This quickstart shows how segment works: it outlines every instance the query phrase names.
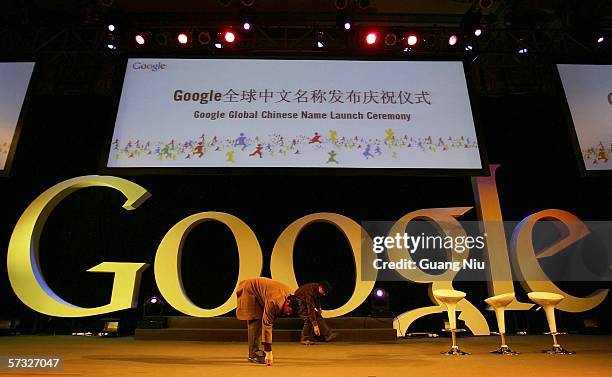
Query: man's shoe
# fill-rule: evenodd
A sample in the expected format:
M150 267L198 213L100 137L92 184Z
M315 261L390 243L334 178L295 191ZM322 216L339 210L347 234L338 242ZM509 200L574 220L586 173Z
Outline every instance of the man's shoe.
M259 364L265 364L265 356L255 356L253 357L249 357L248 360L249 362Z
M315 345L316 343L310 340L302 340L301 343L305 345Z
M330 334L324 337L326 342L330 342L337 338L338 334L339 333L334 332L330 332Z

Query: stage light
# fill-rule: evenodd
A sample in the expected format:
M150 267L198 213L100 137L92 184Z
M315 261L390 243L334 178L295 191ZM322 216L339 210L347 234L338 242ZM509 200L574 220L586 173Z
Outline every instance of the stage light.
M374 45L377 41L378 38L377 33L373 32L369 32L366 36L365 40L368 45Z
M116 28L114 24L109 24L107 27L108 31L113 32L117 29Z
M107 48L110 50L117 50L117 46L113 44L107 44Z
M236 39L236 37L234 33L230 31L226 31L224 34L224 40L229 43L233 43Z
M410 46L414 46L415 45L418 43L418 37L414 34L409 34L406 40L408 45Z
M384 42L386 46L394 46L397 42L397 35L394 33L388 33L385 35Z
M243 30L248 31L251 29L252 25L247 21L246 20L243 24Z
M203 31L198 34L198 42L203 45L207 45L211 43L211 36L209 32L207 31Z
M98 336L103 337L108 337L119 336L120 326L120 319L118 318L104 318L100 320L104 323L103 326L102 331L97 334Z
M158 315L162 315L165 306L165 302L158 296L153 296L146 300L143 306L143 316Z
M597 43L601 43L600 44L604 42L605 41L605 37L602 35L597 38Z
M350 30L352 26L351 22L347 21L346 21L343 26L344 26L345 31L346 30Z
M458 41L458 37L454 34L449 36L448 43L451 47L452 46L456 45Z
M180 44L184 45L188 43L189 42L189 38L187 34L185 33L181 33L177 35L177 39Z
M465 51L473 51L474 47L471 45L466 45L465 47Z
M223 47L223 45L219 42L215 42L214 47L218 49L224 48Z
M481 28L479 27L474 30L474 34L476 37L480 37L483 33L485 31Z
M348 4L348 0L335 0L334 3L336 10L343 10L347 8Z
M135 37L135 42L139 45L143 45L147 43L147 34L145 33L141 33L143 34L137 34Z
M368 7L370 5L370 1L368 0L356 0L356 2L359 8L363 9Z
M389 302L389 294L385 289L381 288L377 288L371 293L370 297L371 311L371 316L376 317L386 317L394 315L389 312L390 307Z
M525 47L521 48L519 48L518 51L519 54L526 54L528 53L528 49Z
M164 32L163 32L155 35L155 42L160 46L166 46L168 42L168 34Z
M316 47L319 48L323 48L327 45L325 35L324 33L319 31L318 33L317 31Z

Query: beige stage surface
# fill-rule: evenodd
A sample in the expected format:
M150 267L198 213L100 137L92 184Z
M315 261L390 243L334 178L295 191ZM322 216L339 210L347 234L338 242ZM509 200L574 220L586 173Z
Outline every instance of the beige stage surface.
M405 377L468 376L472 377L503 376L523 377L536 376L612 376L612 336L586 336L570 335L561 337L562 345L578 353L566 356L542 354L538 351L551 345L547 336L509 336L509 343L514 350L522 352L517 356L500 356L487 353L498 345L498 337L469 337L460 339L460 348L473 353L469 356L445 356L438 353L449 348L450 339L409 339L386 343L334 343L305 346L298 343L274 343L275 364L270 367L248 363L246 359L247 344L179 341L139 341L129 337L113 338L58 336L21 336L0 338L0 355L23 356L48 356L59 355L64 358L64 370L49 372L40 371L20 372L0 371L0 376L9 375L47 376L52 375L87 376L164 376L199 377L234 376L241 377L258 376L309 377L322 376Z

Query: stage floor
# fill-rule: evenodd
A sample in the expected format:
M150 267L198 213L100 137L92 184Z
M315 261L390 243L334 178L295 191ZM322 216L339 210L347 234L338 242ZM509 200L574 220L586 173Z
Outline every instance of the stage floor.
M498 345L498 337L469 337L460 339L460 348L473 353L469 356L445 356L438 353L449 348L450 339L409 339L383 343L334 343L305 346L298 343L274 343L275 364L270 367L248 363L246 359L247 343L171 341L139 341L130 337L110 338L59 336L32 336L0 337L0 356L48 356L59 355L64 358L64 371L12 372L0 371L0 375L26 375L47 376L51 375L90 376L164 376L198 377L235 376L303 376L307 377L326 376L378 377L425 376L430 377L447 376L511 376L515 377L544 376L612 376L612 336L588 336L568 335L561 338L562 345L578 353L574 355L560 356L543 354L538 351L551 345L547 336L509 336L511 348L522 353L517 356L500 356L487 353Z

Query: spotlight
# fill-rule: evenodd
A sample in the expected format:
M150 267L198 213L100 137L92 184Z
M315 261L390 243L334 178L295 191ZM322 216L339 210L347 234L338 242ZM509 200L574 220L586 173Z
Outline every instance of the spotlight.
M466 45L465 47L465 51L473 51L474 48L473 45Z
M362 9L366 8L370 5L370 1L368 0L356 0L356 3L358 7Z
M394 46L397 42L397 35L394 33L388 33L385 35L384 42L386 46Z
M392 316L392 313L389 312L390 307L389 302L389 294L385 289L381 288L377 288L370 294L370 301L372 310L371 312L371 316L376 317L385 317Z
M198 42L203 45L207 45L211 43L211 36L209 32L207 31L203 31L198 34Z
M348 4L348 0L335 0L334 3L336 10L343 10L347 8Z
M457 45L458 39L457 35L453 35L455 34L449 36L448 43L451 46Z
M113 32L117 29L116 28L114 24L109 24L107 27L108 31Z
M107 48L110 50L117 50L117 46L113 44L109 44L111 43L107 44Z
M143 308L143 315L145 316L158 315L162 315L165 306L165 302L161 298L157 296L152 296L144 303Z
M344 26L345 31L346 30L350 30L352 26L351 22L350 21L346 21L343 26Z
M369 32L366 36L365 40L368 45L374 45L377 41L378 38L377 33L373 32Z
M406 41L409 46L415 46L418 42L418 37L414 34L409 34L407 37Z
M149 32L143 32L145 33L140 33L135 36L135 38L134 38L136 43L141 46L146 44L150 41L151 37L151 33Z
M319 31L317 34L316 47L319 48L324 48L326 45L326 41L324 33Z
M236 39L236 35L231 31L226 31L224 34L224 40L229 43L233 43Z
M526 54L528 53L528 49L525 47L521 48L519 48L518 51L519 54Z
M98 336L103 337L114 337L119 336L120 324L120 318L104 318L100 320L103 322L103 326L102 331L97 334Z
M479 27L474 30L474 34L476 37L480 37L483 34L484 30L480 27Z
M215 42L214 47L218 49L224 48L223 47L222 43L219 42Z
M252 26L250 22L246 21L243 24L243 30L248 31L250 31Z
M184 45L188 43L189 42L189 38L187 34L185 33L181 33L177 35L177 39L180 44Z
M602 43L605 41L605 37L602 35L597 38L597 43L601 44Z
M155 35L155 41L158 45L162 46L166 46L168 42L168 34L164 32L163 32Z

